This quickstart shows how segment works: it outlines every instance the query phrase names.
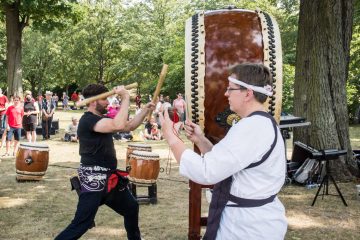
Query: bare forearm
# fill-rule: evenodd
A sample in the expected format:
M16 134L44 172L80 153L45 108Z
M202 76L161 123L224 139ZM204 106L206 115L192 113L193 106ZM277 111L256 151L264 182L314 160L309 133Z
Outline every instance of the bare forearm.
M145 118L149 112L150 110L146 108L143 108L139 113L134 116L134 118L130 121L129 122L129 131L135 130L138 126L142 124Z
M212 149L213 145L204 135L199 141L195 143L196 145L199 149L202 154L204 154L208 152Z
M113 122L116 130L124 130L125 126L126 127L128 115L129 101L129 97L124 97L122 100L122 102L120 110L116 115Z
M175 135L173 135L167 139L169 145L171 150L172 151L177 162L180 163L181 157L183 153L187 148L186 146L181 139L180 139Z

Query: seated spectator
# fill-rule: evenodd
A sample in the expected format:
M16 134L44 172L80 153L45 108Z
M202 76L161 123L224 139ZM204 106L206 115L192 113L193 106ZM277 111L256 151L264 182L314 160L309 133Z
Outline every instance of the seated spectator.
M161 130L159 129L158 125L155 121L155 118L152 116L149 123L148 121L145 125L145 127L144 132L141 132L142 137L146 140L161 140L162 138Z
M160 140L162 139L162 135L157 123L154 123L152 126L151 132L150 135L152 140Z
M118 133L114 133L113 136L114 139L117 140L131 141L133 139L133 135L132 132L116 132Z
M69 142L78 142L77 132L78 124L78 119L74 117L72 117L72 122L67 128L65 131L64 141Z
M155 122L155 119L152 115L150 121L146 122L145 124L145 128L143 133L143 137L146 139L151 139L151 132L152 126Z

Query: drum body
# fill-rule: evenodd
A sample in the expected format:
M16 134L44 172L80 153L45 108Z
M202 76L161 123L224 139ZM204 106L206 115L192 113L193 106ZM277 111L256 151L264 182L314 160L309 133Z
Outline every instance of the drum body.
M185 32L185 89L188 117L202 128L206 136L212 143L216 143L222 139L235 120L240 119L234 112L230 111L228 101L224 94L228 85L229 67L245 62L256 63L262 63L269 68L273 76L273 87L275 94L266 101L265 106L278 122L280 118L282 93L282 62L281 41L277 22L270 16L263 12L238 9L227 9L200 13L187 20Z
M129 180L136 183L141 183L148 184L155 183L158 177L160 169L160 159L158 154L157 153L142 151L138 151L134 150L130 155L130 157L129 164L131 168L129 174Z
M129 165L130 155L133 151L143 151L150 152L152 151L152 147L148 145L144 144L141 144L132 143L128 144L126 154L126 168Z
M46 144L30 143L20 143L20 145L16 155L16 174L17 172L16 180L41 180L45 173L47 169L49 160L49 148Z

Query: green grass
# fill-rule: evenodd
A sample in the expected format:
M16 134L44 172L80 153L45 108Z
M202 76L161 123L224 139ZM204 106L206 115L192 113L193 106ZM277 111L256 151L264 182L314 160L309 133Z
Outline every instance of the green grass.
M43 181L35 182L15 182L15 159L3 159L0 163L0 238L5 240L30 239L41 240L52 239L69 224L74 214L77 202L77 196L75 192L70 191L69 177L76 173L75 169L78 165L78 144L60 142L61 134L59 134L47 142L50 147L50 164ZM308 190L302 186L292 185L284 186L279 196L285 206L289 225L286 239L292 240L305 239L360 239L359 221L360 217L360 198L356 196L355 184L360 184L359 181L340 183L339 186L349 206L344 207L339 197L327 196L318 199L314 207L310 206L317 189ZM140 205L140 226L142 234L145 240L174 239L187 239L188 223L188 180L178 174L178 166L174 160L170 160L172 167L169 176L166 171L160 172L158 180L158 205ZM112 239L126 239L123 224L123 219L105 206L100 208L95 221L97 226L86 233L81 239L107 240ZM165 141L150 141L153 150L161 155L160 166L166 170L169 163L169 148ZM360 149L360 125L350 127L351 142L354 149ZM118 140L115 144L119 161L119 167L123 168L127 143ZM60 118L66 118L68 124L72 111L64 113L57 113ZM204 216L206 215L208 206L203 193L202 210ZM138 194L146 193L146 188L138 188ZM329 192L334 193L334 189L331 184ZM190 148L190 143L185 141Z
M360 150L360 124L356 124L358 125L351 125L349 129L350 138L351 144L353 150Z

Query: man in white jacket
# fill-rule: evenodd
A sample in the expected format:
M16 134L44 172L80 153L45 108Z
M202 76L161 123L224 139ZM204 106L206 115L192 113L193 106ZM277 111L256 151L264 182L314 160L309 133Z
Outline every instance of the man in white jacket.
M186 122L185 130L188 138L198 147L202 154L202 156L189 149L185 145L172 130L172 122L166 113L160 117L163 125L163 134L180 165L180 173L195 182L205 185L215 184L209 211L208 224L204 239L284 239L287 228L287 224L284 207L277 197L285 179L285 148L279 129L273 117L266 112L263 105L268 96L272 96L271 81L271 75L268 69L263 64L238 64L230 70L229 83L225 96L228 98L230 109L240 116L241 120L232 126L228 133L221 141L214 145L204 136L199 126L189 121Z

